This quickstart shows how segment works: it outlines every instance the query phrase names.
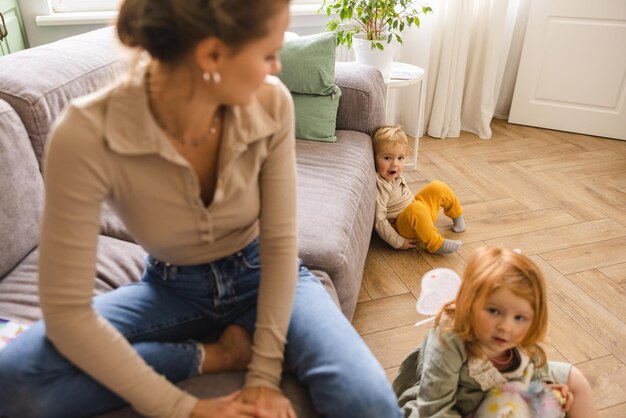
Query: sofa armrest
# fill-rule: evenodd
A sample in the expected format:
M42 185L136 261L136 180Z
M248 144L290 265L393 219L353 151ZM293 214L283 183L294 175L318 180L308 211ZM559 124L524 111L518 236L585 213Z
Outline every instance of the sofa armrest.
M342 93L339 103L336 126L336 130L355 130L371 135L375 129L385 124L385 85L381 73L373 67L359 64L355 62L337 62L335 67L336 83L340 88Z

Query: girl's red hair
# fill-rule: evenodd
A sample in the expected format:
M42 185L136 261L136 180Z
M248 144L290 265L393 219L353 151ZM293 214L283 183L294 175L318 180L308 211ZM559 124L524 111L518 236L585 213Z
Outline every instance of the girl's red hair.
M543 275L537 266L527 257L507 249L483 247L475 251L468 261L456 300L445 305L436 318L436 324L442 323L442 332L454 332L462 339L470 356L483 357L478 343L475 331L478 314L484 307L490 294L499 288L505 288L529 302L534 312L533 320L524 339L520 344L520 348L530 355L538 367L545 364L546 358L545 352L538 344L543 341L547 332L548 317L546 287Z

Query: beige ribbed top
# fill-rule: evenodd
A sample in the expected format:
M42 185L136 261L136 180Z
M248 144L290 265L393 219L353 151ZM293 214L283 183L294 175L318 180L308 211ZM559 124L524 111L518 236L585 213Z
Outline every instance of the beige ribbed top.
M394 229L390 222L395 220L402 211L414 200L414 196L411 192L403 176L400 176L392 181L389 181L377 174L377 198L376 207L375 228L377 232L388 244L397 249L401 247L404 242L404 238Z
M247 386L279 387L284 349L297 276L296 198L294 116L291 95L276 77L268 77L250 104L244 107L228 107L225 112L218 166L218 178L213 200L207 208L201 200L199 182L192 168L176 150L152 118L143 86L144 70L140 69L130 78L111 87L74 101L57 121L50 139L44 173L46 192L39 260L39 288L47 335L60 352L87 373L129 402L141 414L157 417L188 417L197 400L160 376L139 357L123 336L93 310L91 306L96 264L96 255L101 203L106 200L111 204L137 242L157 259L174 264L189 265L209 262L237 252L259 235L261 242L261 280L253 355L246 381Z

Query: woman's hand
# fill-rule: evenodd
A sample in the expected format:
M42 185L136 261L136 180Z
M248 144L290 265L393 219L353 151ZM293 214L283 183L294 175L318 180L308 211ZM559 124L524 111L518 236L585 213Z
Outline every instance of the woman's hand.
M414 240L410 240L405 238L403 243L400 249L408 249L415 248L416 246L416 241Z
M550 384L549 387L554 391L560 394L563 401L561 404L561 407L564 412L568 412L572 404L574 399L574 395L569 389L567 385L563 384Z
M256 411L258 418L297 418L291 403L281 392L265 387L252 387L242 389L240 394L235 398L247 404L254 404L256 407Z
M223 397L207 399L200 399L192 411L190 418L262 418L255 413L258 408L254 405L246 404L241 401L236 399L240 394L241 391L236 391L229 395Z

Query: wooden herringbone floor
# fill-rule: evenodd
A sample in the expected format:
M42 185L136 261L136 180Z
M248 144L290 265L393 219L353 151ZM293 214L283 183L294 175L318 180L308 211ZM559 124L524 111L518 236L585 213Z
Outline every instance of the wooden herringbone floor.
M501 121L493 121L493 139L483 140L464 132L460 138L442 140L423 137L420 141L418 169L404 173L414 193L429 182L436 179L448 182L464 206L467 230L457 235L450 230L450 220L441 214L437 224L443 236L462 240L464 244L460 252L442 256L431 255L422 250L394 250L374 234L367 259L359 301L353 323L384 367L390 380L394 377L403 358L421 343L426 327L416 328L412 325L423 317L415 312L415 303L420 291L420 279L425 272L436 267L450 267L460 273L473 249L482 246L501 246L519 248L539 265L547 278L549 291L550 326L546 347L549 358L577 364L590 381L601 418L626 418L626 142L509 124Z

